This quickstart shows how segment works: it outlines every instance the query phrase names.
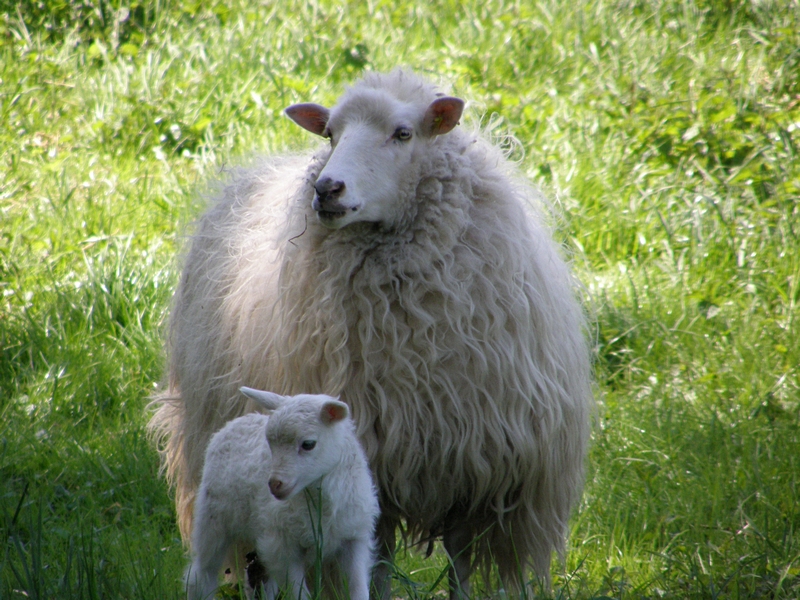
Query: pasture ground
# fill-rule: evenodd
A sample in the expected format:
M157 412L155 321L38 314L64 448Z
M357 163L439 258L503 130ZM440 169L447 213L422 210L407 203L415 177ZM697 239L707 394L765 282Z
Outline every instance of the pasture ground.
M201 191L224 165L246 162L251 155L307 147L309 137L281 115L282 108L299 100L330 104L360 72L406 65L453 84L454 93L470 100L469 119L491 130L524 172L553 197L555 231L571 256L591 316L599 405L584 500L574 519L565 564L554 563L552 593L531 582L526 598L794 598L800 596L800 345L798 339L800 269L800 6L796 0L540 0L465 0L337 2L318 0L178 2L174 0L0 0L0 543L0 598L179 598L185 558L155 452L144 436L145 404L161 378L164 325L187 231L203 205ZM396 595L427 599L442 594L443 555L426 560L413 553L400 556Z

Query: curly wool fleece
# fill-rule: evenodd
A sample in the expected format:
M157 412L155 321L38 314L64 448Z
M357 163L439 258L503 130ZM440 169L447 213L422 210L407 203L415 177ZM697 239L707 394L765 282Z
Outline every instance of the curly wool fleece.
M289 395L305 392L339 395L350 407L379 489L382 514L391 536L402 519L411 540L423 540L457 528L476 538L471 548L478 566L496 565L506 584L519 584L519 574L529 567L547 579L552 552L564 552L568 518L581 494L592 404L590 359L584 334L584 316L573 291L574 281L543 219L541 197L515 173L514 167L480 133L459 128L428 141L398 182L392 223L355 223L337 230L321 226L312 208L314 184L333 151L326 147L311 157L276 157L234 172L200 222L186 259L170 322L168 390L157 400L151 427L163 444L166 471L174 486L183 537L191 530L191 504L200 479L204 452L210 436L229 420L255 409L237 391L242 384ZM421 111L438 97L435 87L405 70L369 75L345 92L337 106L345 110L376 112L384 104Z

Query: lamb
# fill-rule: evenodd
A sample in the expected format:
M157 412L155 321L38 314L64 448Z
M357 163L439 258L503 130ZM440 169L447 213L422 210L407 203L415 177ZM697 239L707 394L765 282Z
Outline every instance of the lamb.
M251 413L230 421L210 439L206 454L202 477L195 504L192 543L194 558L186 576L189 600L213 599L220 569L232 546L238 542L255 546L260 561L267 571L267 598L273 600L281 588L287 590L290 598L310 598L304 579L306 572L320 558L324 562L337 558L349 587L349 597L355 600L368 600L372 562L374 526L379 512L377 497L365 455L356 437L347 405L330 396L305 394L289 397L243 387L242 392L273 413L269 416Z
M457 126L465 103L410 72L397 69L387 74L370 73L346 91L332 110L316 104L291 105L285 113L299 125L331 142L311 156L281 156L235 172L199 224L187 256L171 314L168 379L149 426L161 446L167 476L175 488L180 528L186 538L209 436L226 422L255 408L236 394L242 382L287 394L309 391L338 395L350 408L379 490L381 513L377 528L379 558L390 562L401 523L410 543L441 538L453 562L449 577L451 596L468 595L472 571L498 572L505 587L519 587L530 569L547 581L553 554L564 551L570 513L580 499L593 402L591 366L584 318L570 270L548 228L543 199L481 133ZM372 578L385 598L390 590L390 570L381 561Z

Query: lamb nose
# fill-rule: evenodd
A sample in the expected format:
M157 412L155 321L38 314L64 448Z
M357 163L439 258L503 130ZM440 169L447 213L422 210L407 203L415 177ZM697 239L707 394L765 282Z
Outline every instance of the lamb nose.
M333 200L342 194L345 189L345 183L342 181L336 181L329 177L323 177L317 181L314 187L321 201Z
M279 492L282 486L282 482L277 479L270 479L268 483L271 493L276 496Z

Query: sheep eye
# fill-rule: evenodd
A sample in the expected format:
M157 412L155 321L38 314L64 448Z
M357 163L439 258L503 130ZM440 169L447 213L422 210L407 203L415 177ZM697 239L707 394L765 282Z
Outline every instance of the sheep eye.
M412 138L412 133L411 129L404 127L398 127L394 133L394 138L401 141L406 141Z
M305 451L309 451L314 449L316 445L316 440L306 440L301 443L301 448Z

